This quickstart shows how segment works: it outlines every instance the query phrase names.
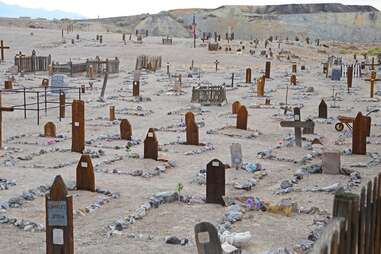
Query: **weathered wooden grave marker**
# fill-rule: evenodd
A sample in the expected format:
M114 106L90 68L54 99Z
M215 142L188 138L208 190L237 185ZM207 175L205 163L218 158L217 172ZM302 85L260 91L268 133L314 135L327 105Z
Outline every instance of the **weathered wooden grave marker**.
M61 90L59 94L59 118L62 119L60 118L65 118L65 109L66 101L66 97L65 93Z
M381 79L377 79L376 77L377 75L375 71L372 71L371 74L371 78L369 79L365 79L365 81L370 81L370 98L373 98L374 96L375 82L377 81L381 81Z
M237 143L233 143L230 148L231 156L231 167L236 168L237 170L241 167L243 162L242 155L242 151L241 144Z
M49 194L47 194L45 199L46 207L46 254L74 254L73 217L73 205L72 196L68 194L66 186L61 176L59 175L55 177L55 178Z
M186 132L186 140L187 144L192 145L199 145L199 135L198 126L195 120L194 114L192 112L188 112L185 114Z
M244 130L247 130L248 112L245 106L241 106L238 111L237 116L236 128Z
M218 64L220 63L217 59L215 62L216 73L218 70Z
M104 97L107 84L108 78L108 73L107 70L104 74L104 79L101 92L100 98L103 100L104 100Z
M271 68L271 62L269 61L266 62L265 73L265 78L269 79L270 78Z
M4 89L13 89L13 84L11 80L5 80L4 83Z
M247 68L246 71L246 83L251 83L252 77L252 72L251 68Z
M324 152L322 155L322 173L327 174L334 174L336 175L341 173L341 157L340 152Z
M350 90L351 87L352 89L353 79L353 66L351 65L352 66L348 66L347 69L347 82L348 94Z
M302 132L301 128L312 128L314 123L311 121L301 121L300 110L299 108L294 108L294 121L281 121L280 123L281 127L290 127L295 129L295 141L297 146L301 147L302 143Z
M132 129L131 125L127 119L122 119L120 125L120 131L121 139L124 140L131 140L132 138Z
M89 155L82 155L76 169L76 188L79 190L88 190L92 192L95 192L95 178L93 166L91 159Z
M56 136L56 127L53 122L47 122L44 127L44 136L46 137L50 137L55 138Z
M195 237L198 254L223 254L223 253L220 240L218 234L217 229L211 224L207 222L201 222L201 223L195 225Z
M359 112L356 117L353 123L352 138L352 153L354 154L365 155L366 153L366 138L369 134L370 117L363 116L361 112Z
M49 86L49 79L44 78L41 83L41 86L44 88L48 88Z
M239 109L241 106L241 105L239 101L235 101L232 105L232 114L237 114L239 110Z
M145 159L149 159L158 160L158 141L155 132L153 128L150 128L148 132L144 141L144 157Z
M94 79L94 70L93 65L89 65L88 68L87 74L89 79L92 80Z
M0 148L2 148L2 113L5 112L13 112L14 110L14 108L12 107L3 107L2 104L2 94L0 89Z
M296 86L297 84L297 78L295 73L291 74L290 80L290 84Z
M257 79L257 96L262 97L264 96L265 80L265 76L260 77L262 78Z
M116 117L115 119L115 106L110 106L109 109L109 115L110 121L115 121Z
M295 73L296 75L297 71L297 64L295 63L293 64L292 65L292 73Z
M319 113L318 117L320 118L327 119L328 115L327 110L327 105L324 100L325 99L322 99L320 104L319 105Z
M140 94L140 82L138 81L133 81L133 96L139 96Z
M73 100L72 107L72 146L71 151L74 152L82 153L85 147L85 116L84 101L78 100Z
M10 47L8 46L4 46L4 43L2 39L0 42L1 61L4 61L4 49L10 49Z
M206 188L206 203L214 203L223 205L225 204L223 198L224 195L225 197L225 166L222 162L217 159L214 159L207 164Z

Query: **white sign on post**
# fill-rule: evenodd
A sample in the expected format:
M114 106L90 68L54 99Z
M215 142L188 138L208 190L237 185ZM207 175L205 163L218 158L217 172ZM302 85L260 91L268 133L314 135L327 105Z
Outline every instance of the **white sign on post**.
M55 228L53 228L53 244L56 245L63 245L64 243L64 233L63 229Z

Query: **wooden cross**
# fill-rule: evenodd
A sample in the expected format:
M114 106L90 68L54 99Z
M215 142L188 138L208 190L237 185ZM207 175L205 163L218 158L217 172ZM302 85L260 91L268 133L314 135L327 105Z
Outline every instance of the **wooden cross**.
M369 79L365 79L365 81L370 81L370 98L373 98L374 96L374 92L375 82L377 81L381 81L381 79L377 79L376 77L377 75L375 71L372 71L371 74L371 78Z
M218 64L221 63L217 60L215 61L216 69L216 73L218 70Z
M1 57L1 61L4 61L4 49L10 49L10 47L8 46L4 46L3 40L1 40L0 43Z
M2 101L1 96L2 98L1 90L0 93L0 148L2 148L2 114L3 110L5 112L13 112L14 110L14 108L12 107L2 107Z
M294 121L281 121L280 123L281 127L291 127L295 129L295 141L297 146L301 147L302 143L302 133L301 128L312 128L314 124L313 121L301 121L300 114L300 109L298 108L294 108Z

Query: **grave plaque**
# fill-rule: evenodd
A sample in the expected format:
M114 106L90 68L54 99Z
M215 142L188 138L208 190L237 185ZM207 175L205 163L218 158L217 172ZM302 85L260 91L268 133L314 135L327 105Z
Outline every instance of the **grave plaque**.
M239 109L241 106L240 102L239 101L235 101L232 105L232 114L238 114Z
M46 218L46 254L74 254L73 225L73 207L72 196L68 195L67 189L62 177L58 175L55 178L49 194L47 194L45 198Z
M110 106L109 109L109 115L110 121L115 121L115 106Z
M233 168L239 169L242 165L243 160L242 157L242 151L241 144L237 143L233 143L230 148L231 156L231 164Z
M223 253L220 240L218 234L217 229L211 224L207 222L201 222L195 226L195 237L197 248L198 254L223 254Z
M192 145L199 145L199 135L197 123L196 123L194 115L192 112L188 112L185 116L186 130L186 140L187 144Z
M56 136L56 127L53 122L49 122L45 124L44 129L44 136L47 137L55 138Z
M214 203L223 205L225 204L223 198L224 195L225 197L225 165L220 161L216 159L214 159L207 164L206 188L206 203Z
M246 83L251 83L252 76L252 72L251 68L247 68L246 71Z
M121 139L124 140L131 140L132 136L132 128L128 120L126 119L122 119L120 125L120 131Z
M327 105L325 101L323 99L319 105L319 118L327 119Z
M238 129L247 130L247 128L248 112L245 106L241 106L238 111L237 118L237 122L236 126Z
M82 153L85 147L85 122L84 101L78 100L73 100L72 107L72 144L71 151L74 152Z
M158 158L158 141L155 132L153 128L150 128L144 141L144 158L146 159L150 159L157 160Z
M95 178L94 171L91 159L89 155L82 155L76 169L76 186L78 190L88 190L92 192L95 192Z
M270 78L271 66L271 62L267 61L266 63L265 74L265 78L269 79Z
M366 153L366 138L369 132L368 120L367 118L363 116L361 112L359 112L356 117L353 123L352 138L352 153L354 154L365 155Z
M334 175L340 174L341 170L341 157L340 152L326 152L322 154L322 173L325 174L336 174Z

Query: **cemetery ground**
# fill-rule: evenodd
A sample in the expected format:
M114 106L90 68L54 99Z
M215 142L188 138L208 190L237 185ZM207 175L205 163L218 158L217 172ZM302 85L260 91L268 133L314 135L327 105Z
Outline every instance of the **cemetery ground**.
M245 40L246 49L241 52L209 51L207 47L200 47L201 40L197 40L197 48L193 49L193 39L173 38L173 45L163 45L159 37L146 37L141 45L128 40L125 45L120 34L103 33L103 43L99 43L94 32L75 32L64 35L66 43L62 42L61 31L55 30L14 28L0 30L0 37L10 48L5 51L5 61L0 64L0 83L13 75L8 71L14 64L14 55L20 51L28 55L35 49L39 55L51 55L54 62L66 63L70 60L80 62L96 56L112 59L118 56L120 72L109 74L104 100L99 100L104 76L95 74L91 81L85 74L65 75L65 85L80 88L83 84L87 89L80 97L85 103L85 154L90 154L94 168L96 192L74 189L77 165L81 157L80 153L71 152L72 134L71 107L66 107L65 118L59 121L59 108L41 108L39 126L36 111L28 111L26 120L23 111L2 112L2 149L0 153L0 178L16 182L3 191L0 187L0 206L4 202L24 194L21 204L0 209L0 253L45 253L45 191L30 198L26 193L43 185L48 189L57 175L61 175L73 197L74 253L197 253L193 226L204 221L220 225L228 208L220 205L205 203L206 191L205 180L200 173L213 158L231 166L230 147L233 142L241 144L244 164L249 170L226 168L225 191L227 197L244 199L250 197L265 200L275 206L279 203L296 203L297 209L290 214L280 211L276 212L248 209L239 220L231 225L230 232L250 232L251 240L241 248L244 253L260 253L280 248L304 248L312 231L332 215L334 191L341 188L357 193L381 171L381 112L373 113L371 131L367 146L367 155L353 155L347 152L352 148L351 132L347 127L341 132L334 130L338 115L355 117L359 111L365 113L380 107L381 85L376 82L374 100L369 100L369 71L365 70L362 78L354 78L351 93L347 92L346 78L337 82L325 77L322 64L331 55L342 56L345 62L353 63L353 54L339 55L345 45L328 43L329 48L293 41L280 43L280 48L299 58L277 60L279 50L277 42L270 43L275 58L267 59L258 53L266 48L262 41L254 55L249 54L250 44ZM322 157L314 152L341 152L341 167L359 172L362 184L352 185L350 176L342 174L306 174L296 183L291 181L300 168L321 165ZM294 121L291 110L284 116L284 104L293 61L297 63L297 85L288 87L288 105L301 107L301 120L311 119L315 121L314 134L302 134L302 148L293 144L294 128L281 128L280 121ZM191 102L192 89L199 81L217 85L231 85L231 73L235 73L234 86L226 89L227 103L221 106L203 106ZM189 197L189 203L175 200L148 210L132 224L122 230L115 230L115 222L132 214L153 196L163 192L175 192L178 184L184 185L180 194ZM154 72L142 70L140 78L140 100L132 97L132 84L136 60L141 55L162 56L162 68ZM13 88L39 87L44 78L49 78L48 72L14 74ZM189 111L193 112L199 128L199 141L202 145L186 145L185 114ZM159 144L159 160L144 159L144 142L149 128L154 128ZM235 129L237 116L230 113L236 100L248 110L247 130ZM263 75L265 63L271 59L271 78L266 80L264 97L257 96L255 79ZM132 129L132 145L127 149L127 140L120 140L120 119L128 119ZM42 226L42 228L22 228L10 223L1 223L3 215L20 220L27 220ZM2 106L23 104L23 94L2 92ZM50 121L56 125L56 138L43 137L45 124ZM318 106L323 98L328 106L328 120L318 118ZM171 75L182 75L181 93L172 91L179 80L175 77L168 78L166 67L168 62ZM168 244L165 239L172 236L189 241L185 244ZM251 68L253 80L249 85L245 83L245 68ZM78 97L76 91L66 94L67 104ZM115 106L115 121L109 121L109 106ZM355 45L360 52L378 45ZM310 146L315 137L321 141L322 146ZM251 188L238 188L250 181L256 181ZM57 101L58 95L49 92L48 100ZM27 101L36 101L36 94L27 94ZM281 192L283 184L292 184L286 193ZM262 170L249 171L256 163L261 165ZM107 198L101 205L93 209L91 205ZM239 41L232 41L233 49L241 47ZM266 97L270 99L272 105L264 105ZM192 61L199 73L190 69ZM219 63L217 73L215 63L217 59Z

